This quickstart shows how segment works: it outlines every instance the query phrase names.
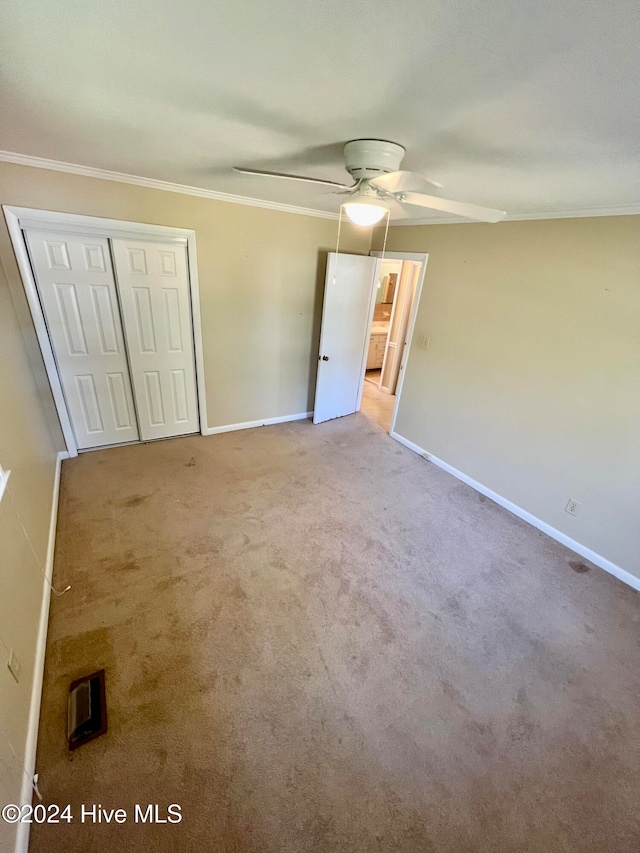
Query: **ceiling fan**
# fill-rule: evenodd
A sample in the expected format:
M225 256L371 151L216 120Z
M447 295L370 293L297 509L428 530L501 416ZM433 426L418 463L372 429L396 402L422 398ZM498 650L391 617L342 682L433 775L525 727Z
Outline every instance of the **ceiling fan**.
M446 199L432 193L442 186L414 172L399 169L405 150L401 145L383 140L359 139L348 142L344 147L345 167L354 180L352 186L324 179L238 167L234 167L234 171L244 174L262 176L320 184L335 187L337 192L349 195L348 200L343 203L343 209L351 221L358 225L369 226L377 224L388 211L391 218L420 218L422 208L449 213L483 222L498 222L506 216L506 212Z

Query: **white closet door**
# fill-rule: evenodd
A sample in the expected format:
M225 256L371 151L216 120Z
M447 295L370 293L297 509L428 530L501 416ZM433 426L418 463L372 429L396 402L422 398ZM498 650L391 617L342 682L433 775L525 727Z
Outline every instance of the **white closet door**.
M192 324L186 246L121 239L113 239L112 245L140 429L142 439L147 440L197 432L199 428Z
M46 232L28 229L26 233L29 250L39 293L78 446L83 449L138 440L139 438L108 241L102 238L77 236L64 233Z

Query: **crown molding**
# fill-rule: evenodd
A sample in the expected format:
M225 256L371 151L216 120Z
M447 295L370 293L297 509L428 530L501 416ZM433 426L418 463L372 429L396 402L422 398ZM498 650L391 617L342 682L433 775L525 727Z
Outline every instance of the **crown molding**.
M571 218L602 217L626 215L640 215L640 203L628 204L590 208L561 209L508 214L501 222L515 221ZM419 225L464 224L480 224L456 217L436 217L432 218L403 220L393 223L393 227L399 226L403 227Z
M336 213L237 195L155 179L70 163L13 152L0 150L0 162L4 162L112 181L225 202L338 221L339 215ZM592 217L602 217L640 214L640 203L589 208L561 209L508 214L503 221L541 220L548 219ZM421 219L402 220L392 223L390 227L404 227L420 225L461 224L476 224L457 217L434 217Z
M231 203L332 220L338 220L338 213L330 212L221 192L113 171L27 155L14 152L0 150L0 162L4 162L112 181L225 202Z

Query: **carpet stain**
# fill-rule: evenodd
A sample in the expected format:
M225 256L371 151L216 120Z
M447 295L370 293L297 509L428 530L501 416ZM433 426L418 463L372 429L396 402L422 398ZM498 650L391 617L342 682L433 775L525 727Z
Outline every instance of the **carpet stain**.
M177 575L164 578L155 583L154 588L156 592L163 592L171 589L177 585L184 582L183 576Z
M464 731L468 734L472 746L477 755L490 762L491 762L498 751L498 747L496 733L491 723L475 719L467 719L464 724Z
M465 621L466 617L464 606L457 596L448 596L444 603L444 607L451 616L462 621Z
M133 508L141 506L142 504L152 496L152 493L147 495L136 495L122 501L120 505L126 508Z
M229 590L228 593L233 599L241 601L246 601L249 597L247 593L243 588L239 581L236 581L233 585Z
M579 574L583 574L590 571L590 567L582 562L573 560L569 560L569 564L573 571Z
M467 714L469 713L469 709L465 703L463 694L450 682L446 680L441 680L440 683L444 694L449 702L455 707Z
M115 559L111 556L101 558L96 560L96 564L95 575L117 574L120 572L133 572L141 570L143 566L140 556L136 554L134 550L129 549L121 554L120 559Z
M509 735L512 741L516 742L530 740L536 728L536 724L531 720L527 714L523 713L519 713L513 721L509 723L508 728Z
M215 537L209 536L205 536L192 540L185 545L184 552L186 556L191 558L200 556L211 555L215 555L219 553L222 547L220 540Z

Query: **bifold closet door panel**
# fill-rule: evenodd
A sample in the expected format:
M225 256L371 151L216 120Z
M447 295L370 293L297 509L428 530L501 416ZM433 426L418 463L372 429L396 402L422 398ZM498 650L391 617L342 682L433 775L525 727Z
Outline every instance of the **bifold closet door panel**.
M141 436L143 440L187 434L199 431L191 308L186 246L169 243L144 242L119 238L111 240Z
M108 241L102 238L33 230L29 229L25 233L41 302L78 447L84 449L139 440L128 366Z

